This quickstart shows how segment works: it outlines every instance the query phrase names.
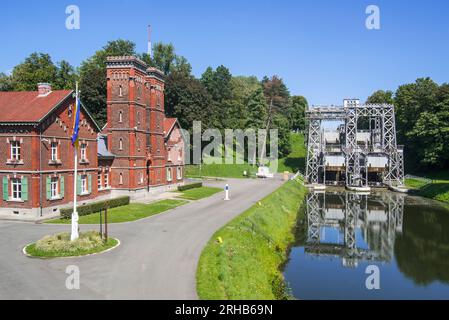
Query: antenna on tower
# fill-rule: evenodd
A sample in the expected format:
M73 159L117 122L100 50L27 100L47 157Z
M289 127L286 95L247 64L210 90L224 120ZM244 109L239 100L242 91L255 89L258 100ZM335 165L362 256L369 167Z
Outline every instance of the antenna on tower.
M151 36L151 25L148 25L148 54L151 59L152 57L152 53Z

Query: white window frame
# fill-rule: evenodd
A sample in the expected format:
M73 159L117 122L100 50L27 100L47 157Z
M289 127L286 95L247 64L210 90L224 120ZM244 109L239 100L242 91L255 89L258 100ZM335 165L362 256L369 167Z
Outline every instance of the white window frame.
M81 194L83 195L88 194L89 190L88 189L88 176L84 174L82 175L81 176Z
M123 121L123 112L121 111L119 111L119 123L122 123Z
M109 171L107 168L104 173L104 179L103 184L104 182L104 186L105 190L107 188L109 188Z
M59 178L57 177L51 177L50 181L51 199L56 199L60 197L59 192Z
M172 177L172 169L171 167L167 167L166 169L167 181L171 181L173 180Z
M181 167L177 167L177 179L180 180L182 179L182 169Z
M97 186L98 190L102 190L103 188L102 179L103 181L102 176L102 171L100 171L102 170L98 171L97 178Z
M144 177L142 172L140 172L139 175L139 184L143 184L144 182Z
M56 142L51 142L51 160L53 161L57 161L58 159L58 143Z
M80 157L81 161L87 161L87 143L82 143L80 149Z
M119 150L123 150L123 140L121 137L119 140Z
M21 148L20 141L16 141L18 140L14 141L11 141L10 146L11 144L11 160L18 161L22 160L21 159Z
M123 173L120 173L119 176L119 184L122 185L123 183Z
M11 178L10 182L11 186L11 200L16 201L21 201L22 199L22 186L21 179L19 178ZM14 189L17 188L16 190Z

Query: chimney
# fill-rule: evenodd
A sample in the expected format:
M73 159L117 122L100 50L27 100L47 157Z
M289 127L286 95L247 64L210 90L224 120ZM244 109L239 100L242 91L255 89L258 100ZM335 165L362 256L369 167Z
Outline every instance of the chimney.
M48 83L38 83L38 96L40 97L47 96L50 92L51 94L52 89L51 85Z

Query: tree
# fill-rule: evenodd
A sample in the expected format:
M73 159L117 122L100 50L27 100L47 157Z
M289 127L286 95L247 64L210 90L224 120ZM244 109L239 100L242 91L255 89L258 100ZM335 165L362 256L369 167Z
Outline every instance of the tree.
M109 41L102 49L98 51L90 58L82 62L80 69L80 82L81 98L84 103L89 109L95 118L101 126L105 124L107 120L106 105L106 96L107 92L106 83L106 61L108 56L136 55L134 43L126 40Z
M284 115L280 114L275 114L273 117L272 125L271 129L278 129L278 156L283 157L287 156L292 150L290 136L291 131L289 125L289 121Z
M265 97L263 93L263 89L260 87L255 91L248 97L246 105L247 111L247 120L246 127L256 129L265 129L266 124L267 120L267 106Z
M440 168L446 168L449 164L449 147L447 141L449 141L449 84L444 84L440 86L429 78L419 78L413 83L401 85L396 91L394 98L391 91L385 91L379 90L369 97L367 103L394 103L395 107L397 135L398 143L404 145L406 170L411 171L419 171Z
M272 76L272 78L270 79L266 77L262 80L262 84L265 98L268 106L267 113L266 129L267 131L271 128L275 115L285 115L289 113L288 107L288 103L290 95L288 90L280 77L276 76ZM263 144L263 148L265 148L267 143L266 138ZM262 149L261 153L262 155L266 152ZM261 159L262 164L265 160ZM278 123L282 123L282 121L278 121Z
M290 128L294 130L301 130L301 131L305 130L305 111L308 105L307 99L305 97L301 96L293 96L292 98L291 96L290 107Z
M173 72L182 72L187 74L191 74L191 66L185 57L177 55L175 52L175 48L172 43L166 44L161 43L163 42L157 42L153 47L153 56L151 57L146 53L141 55L141 59L145 62L150 66L155 67L162 71L166 76Z
M0 73L0 91L12 91L13 89L13 85L11 76L9 76L3 73Z
M393 104L394 102L393 96L393 92L388 90L387 91L379 90L375 92L367 99L366 104Z
M190 131L191 132L193 121L202 121L202 128L213 128L212 124L215 120L211 118L209 108L212 103L211 97L200 81L192 76L182 72L172 72L166 79L165 101L167 114L171 117L176 117L180 123L181 127Z
M222 129L235 127L235 122L232 116L238 114L238 111L234 110L239 108L237 103L233 103L232 98L232 76L229 70L222 65L217 67L215 71L210 67L207 68L200 80L212 98L212 102L209 109L211 116L214 120L213 124L215 128Z
M71 89L75 88L75 84L78 78L78 77L74 69L67 61L63 60L62 61L58 63L57 73L54 85L56 89Z
M415 170L425 168L431 164L435 164L435 157L432 153L424 152L424 148L432 148L439 149L438 142L442 137L439 130L435 131L435 126L439 125L437 120L433 117L429 117L429 113L437 113L437 99L439 87L436 83L429 78L420 78L414 83L400 86L396 92L394 101L395 105L398 140L400 144L404 144L406 158L407 169ZM437 134L440 136L435 136L429 141L425 137L433 134ZM421 144L425 141L429 144L425 147ZM431 121L428 126L424 125L426 121Z
M24 62L14 67L12 74L12 83L14 91L37 91L37 83L47 82L53 84L56 82L57 74L58 70L52 61L50 55L42 53L33 53L28 57L26 58Z

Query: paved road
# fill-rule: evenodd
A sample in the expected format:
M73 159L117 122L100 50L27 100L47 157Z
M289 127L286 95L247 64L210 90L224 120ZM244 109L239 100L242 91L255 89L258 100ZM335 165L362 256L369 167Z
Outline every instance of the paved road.
M223 192L206 199L194 202L165 213L134 222L110 225L110 234L121 240L122 245L108 253L82 258L56 259L45 260L28 258L21 253L23 246L40 238L46 234L69 230L69 226L51 225L37 225L31 223L0 221L0 299L197 299L195 278L198 260L202 250L215 231L256 202L270 193L283 183L277 178L267 180L245 179L231 179L227 181L231 187L231 201L223 201ZM67 275L65 271L68 265L75 265L80 268L81 290L67 290L65 286ZM223 187L226 182L221 181L208 184ZM92 229L92 226L81 226L81 230Z

